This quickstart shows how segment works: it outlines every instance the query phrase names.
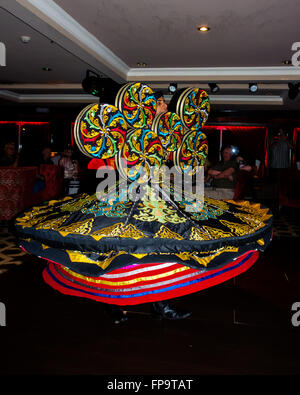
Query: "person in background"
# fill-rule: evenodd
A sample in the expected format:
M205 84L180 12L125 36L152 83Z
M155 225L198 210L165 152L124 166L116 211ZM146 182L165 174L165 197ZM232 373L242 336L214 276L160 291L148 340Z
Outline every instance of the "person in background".
M293 148L293 147L288 140L288 135L286 131L285 131L281 128L278 132L277 136L278 138L272 143L270 148L271 150L271 156L270 165L271 169L286 169L290 167L290 152Z
M236 172L238 168L238 164L234 158L235 152L231 146L226 146L222 152L222 160L218 162L208 170L207 174L212 178L212 186L205 188L205 195L212 198L217 199L233 199L235 186L236 182Z
M4 145L3 154L0 160L0 166L7 167L17 167L18 165L19 158L16 147L15 143L11 141L12 142L8 142Z
M52 152L51 147L47 146L46 146L42 149L41 153L41 157L39 165L40 164L54 164L51 157Z
M47 164L53 165L53 163L51 159L51 153L52 151L50 146L44 146L38 159L36 163L36 164L38 168L38 172L34 186L33 191L34 193L39 192L44 189L46 185L45 178L41 173L40 170L40 165Z
M73 150L69 145L64 151L62 156L60 160L59 161L59 166L63 169L64 185L64 192L65 194L69 194L70 187L71 185L74 180L79 183L79 165L78 161L74 158L74 154Z
M280 128L274 141L271 145L270 150L270 165L269 174L271 183L274 187L273 212L279 212L280 208L280 195L284 194L285 184L286 184L287 174L291 164L291 155L293 147L288 140L288 134L284 129Z
M58 166L59 164L59 162L61 158L61 154L58 152L54 152L54 156L51 157L51 159L53 163L54 164Z
M249 154L240 154L236 157L237 167L238 165L236 176L236 182L235 191L234 195L233 200L244 200L247 195L247 199L251 197L253 193L253 178L255 174L256 169L255 165L255 161L253 160Z
M270 178L272 183L278 186L280 177L284 177L284 175L288 170L290 166L291 151L293 147L288 140L288 136L287 132L280 128L270 148Z
M240 170L244 171L251 172L253 168L252 167L243 157L239 155L239 156L236 157L236 161L238 165L239 169Z

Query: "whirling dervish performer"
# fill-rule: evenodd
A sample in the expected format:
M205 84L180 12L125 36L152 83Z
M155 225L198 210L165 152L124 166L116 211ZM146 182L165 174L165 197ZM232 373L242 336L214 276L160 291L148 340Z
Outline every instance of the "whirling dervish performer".
M268 209L245 201L240 202L217 200L203 196L185 185L194 185L185 181L200 174L208 153L207 138L201 130L209 115L210 105L208 94L201 89L187 88L180 93L173 112L168 110L161 100L161 94L155 94L151 87L143 83L128 83L121 88L116 97L114 105L105 103L92 104L83 109L77 117L74 130L75 140L82 153L90 157L105 160L114 158L117 171L111 171L106 184L100 183L94 195L83 194L49 202L25 212L16 221L16 225L20 246L28 252L47 260L47 266L43 272L45 282L62 293L92 299L113 307L109 308L116 323L127 320L121 307L151 302L151 313L157 318L178 319L189 317L190 313L176 310L167 300L211 287L234 277L250 268L270 243L272 232L272 216ZM171 160L174 164L172 177L164 165Z

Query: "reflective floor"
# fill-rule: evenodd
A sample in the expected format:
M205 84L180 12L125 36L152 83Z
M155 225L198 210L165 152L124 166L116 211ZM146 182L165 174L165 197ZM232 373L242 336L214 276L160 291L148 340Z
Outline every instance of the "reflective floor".
M292 325L292 305L300 300L300 260L299 256L300 236L297 232L297 218L293 215L283 215L275 220L274 238L271 245L251 269L234 279L214 287L172 301L175 306L192 310L192 316L186 320L174 321L160 321L151 319L148 305L128 307L128 321L118 326L113 324L105 314L103 305L93 301L60 294L44 283L41 273L46 264L37 258L28 255L15 248L13 237L6 227L2 226L0 244L0 301L6 306L6 326L0 326L1 374L21 374L88 375L92 374L109 375L125 374L132 375L226 375L249 374L300 374L300 326ZM299 324L296 315L293 324Z

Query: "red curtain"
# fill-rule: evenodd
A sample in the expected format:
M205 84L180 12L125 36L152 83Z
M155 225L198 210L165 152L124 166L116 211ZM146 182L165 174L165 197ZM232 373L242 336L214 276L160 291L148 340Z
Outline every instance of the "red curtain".
M298 127L296 128L294 128L293 135L293 139L292 143L294 148L292 158L292 164L295 165L297 161L300 161L300 128Z

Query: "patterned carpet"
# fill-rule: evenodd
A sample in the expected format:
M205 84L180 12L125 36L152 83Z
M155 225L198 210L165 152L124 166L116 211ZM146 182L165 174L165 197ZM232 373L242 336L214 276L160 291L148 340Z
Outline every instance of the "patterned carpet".
M15 237L8 227L6 223L5 224L1 223L0 228L0 275L5 272L9 270L10 267L22 264L22 258L27 254L20 249L16 243Z
M24 256L28 255L17 246L14 235L6 222L0 223L0 275L8 271L11 267L22 264ZM289 238L300 238L300 213L296 212L282 212L274 217L273 238L274 240L278 239Z
M274 238L280 238L280 239L288 237L289 238L296 238L300 237L300 217L298 212L289 212L287 213L282 213L276 216L275 215L274 221L273 232Z

